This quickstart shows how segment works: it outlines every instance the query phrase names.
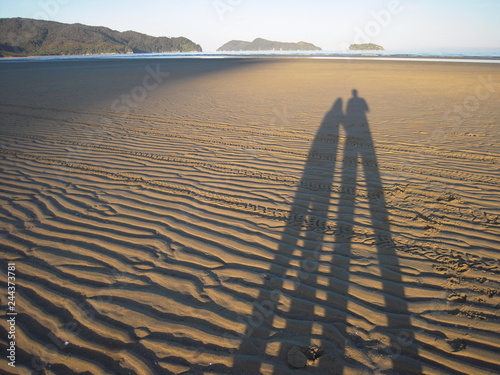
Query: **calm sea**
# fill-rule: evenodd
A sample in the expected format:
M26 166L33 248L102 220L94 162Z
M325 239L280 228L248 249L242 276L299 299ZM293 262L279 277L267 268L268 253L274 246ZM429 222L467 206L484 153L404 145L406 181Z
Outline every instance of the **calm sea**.
M384 60L425 61L443 61L466 62L500 63L500 49L482 50L450 51L446 52L438 51L421 51L417 52L399 51L349 51L345 52L333 51L299 51L295 52L285 51L280 51L264 52L260 51L250 52L222 52L168 53L138 54L91 55L77 56L45 56L14 58L0 58L0 63L39 61L84 60L114 59L169 58L236 58L263 57L286 58L308 58L331 59L349 59Z

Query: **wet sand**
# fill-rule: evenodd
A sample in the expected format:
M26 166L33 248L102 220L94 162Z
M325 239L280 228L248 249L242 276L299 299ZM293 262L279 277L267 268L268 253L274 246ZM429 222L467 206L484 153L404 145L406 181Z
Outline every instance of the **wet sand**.
M499 64L246 58L242 59L157 59L0 63L0 235L2 284L6 286L8 261L16 263L16 369L10 368L4 355L0 360L2 372L16 374L46 373L139 374L421 374L492 374L500 372L499 348L500 148L500 68ZM7 323L2 318L0 347L7 352ZM7 306L6 287L1 299L4 318Z

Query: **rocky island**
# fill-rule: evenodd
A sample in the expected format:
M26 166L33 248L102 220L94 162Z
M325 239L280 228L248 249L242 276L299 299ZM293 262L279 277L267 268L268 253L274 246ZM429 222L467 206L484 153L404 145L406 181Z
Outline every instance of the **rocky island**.
M381 46L373 43L365 43L363 44L351 44L349 48L349 50L354 51L382 51L385 49Z
M225 51L320 51L322 49L310 43L304 42L300 42L296 43L272 41L261 38L258 38L251 42L237 40L233 40L225 44L216 50L220 52Z

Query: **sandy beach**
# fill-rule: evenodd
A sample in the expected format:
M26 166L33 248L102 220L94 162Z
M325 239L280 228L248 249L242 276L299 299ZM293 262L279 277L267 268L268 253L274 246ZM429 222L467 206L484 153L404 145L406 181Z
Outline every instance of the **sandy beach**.
M7 282L9 264L15 264L16 369L3 354L0 358L2 374L321 374L500 374L499 302L500 268L500 64L482 63L339 60L291 58L161 59L98 59L6 63L0 63L0 233L2 297L1 350L8 353Z

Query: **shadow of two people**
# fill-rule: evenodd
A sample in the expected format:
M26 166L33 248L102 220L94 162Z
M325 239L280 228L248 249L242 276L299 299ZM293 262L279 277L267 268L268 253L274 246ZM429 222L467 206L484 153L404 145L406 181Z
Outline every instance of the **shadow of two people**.
M289 220L281 236L278 249L269 267L269 281L260 291L252 315L260 315L260 323L249 327L235 356L234 369L243 374L260 374L260 361L265 359L269 343L279 343L276 356L278 361L286 361L291 347L300 348L311 360L327 351L335 364L335 373L342 373L343 368L351 366L347 353L349 345L363 349L364 340L352 333L356 328L349 317L360 313L351 309L351 302L386 318L387 325L376 328L387 337L387 341L377 347L381 354L388 356L394 373L421 373L421 368L417 356L417 348L411 327L410 314L405 296L404 285L392 237L382 182L367 116L369 104L353 89L344 114L342 98L337 99L323 120L315 136L289 211ZM379 270L377 280L368 280L368 284L380 285L376 292L383 296L383 308L349 294L354 239L357 215L355 211L361 204L368 208L369 224L367 228L372 234L372 247ZM277 294L284 296L288 303L287 308L278 310ZM263 302L276 301L276 305L267 307L270 313L262 317ZM315 341L321 343L314 353L308 352ZM359 194L360 183L364 184L365 194ZM326 224L331 221L335 215L333 230ZM332 191L337 192L336 204L332 198ZM325 250L325 242L332 246ZM364 332L366 338L371 332Z

